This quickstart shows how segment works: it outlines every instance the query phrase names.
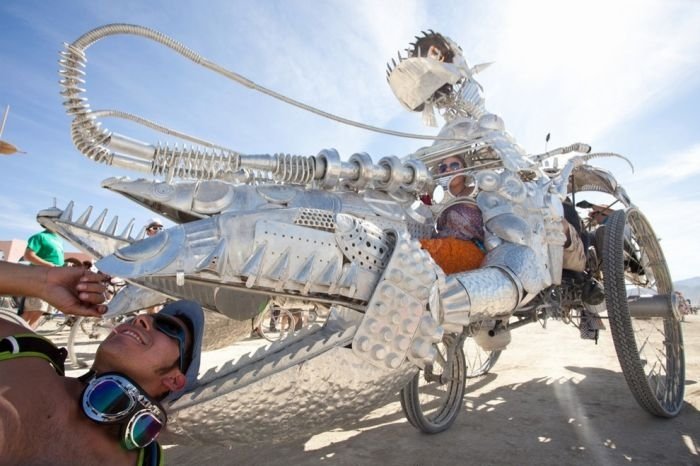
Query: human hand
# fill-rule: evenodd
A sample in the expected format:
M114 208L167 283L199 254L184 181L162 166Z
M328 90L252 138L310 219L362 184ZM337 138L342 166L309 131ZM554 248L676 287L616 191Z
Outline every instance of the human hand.
M110 277L102 273L93 273L82 267L56 267L46 269L46 277L42 286L40 297L58 309L68 314L99 317L106 312L107 306L103 304L106 298L106 292Z

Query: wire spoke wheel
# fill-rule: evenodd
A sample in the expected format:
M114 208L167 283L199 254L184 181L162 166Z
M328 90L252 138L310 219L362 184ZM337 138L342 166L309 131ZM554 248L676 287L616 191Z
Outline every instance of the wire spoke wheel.
M483 349L471 338L466 338L463 349L466 362L466 378L475 378L480 377L488 373L493 368L501 354L501 350L491 351L487 351Z
M295 328L296 320L292 313L285 309L281 309L268 305L263 312L262 316L259 320L257 330L260 335L267 340L273 342L281 340L293 334Z
M620 364L628 385L638 403L651 414L662 417L672 417L678 414L683 404L685 377L685 365L682 333L679 319L672 310L671 297L673 291L670 274L657 238L645 217L636 208L625 211L620 210L611 215L606 223L603 248L603 266L606 306L608 310L611 332ZM636 313L630 314L630 305L634 305L635 301L654 296L668 297L668 312L658 312L652 317Z
M45 312L39 321L36 328L36 333L44 336L53 335L63 330L68 326L72 325L75 319L75 318L56 311L52 309L50 312Z
M446 335L441 343L436 346L438 354L432 367L418 372L414 377L402 390L400 395L401 405L408 420L415 427L425 433L432 434L441 432L449 428L454 422L461 411L466 383L466 364L459 337L455 335Z
M466 366L466 378L475 378L480 377L486 374L493 368L501 354L501 350L489 351L483 349L471 336L475 335L480 330L481 324L472 324L471 332L464 342L463 346L463 350Z

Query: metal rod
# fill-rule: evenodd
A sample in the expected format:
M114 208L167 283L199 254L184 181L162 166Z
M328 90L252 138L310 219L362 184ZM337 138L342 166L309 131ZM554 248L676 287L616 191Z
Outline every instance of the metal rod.
M641 297L628 301L628 308L631 317L640 318L652 318L654 317L669 318L673 317L675 310L674 302L669 295L656 295L649 297Z
M10 106L8 104L4 113L2 123L0 126L0 137L1 137L6 123L7 117L9 113Z

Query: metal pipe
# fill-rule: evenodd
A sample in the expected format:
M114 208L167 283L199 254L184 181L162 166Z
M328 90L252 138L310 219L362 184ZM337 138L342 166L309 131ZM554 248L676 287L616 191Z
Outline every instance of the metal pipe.
M672 295L665 294L663 295L657 295L649 297L641 297L630 300L627 302L630 316L636 318L672 318L679 315L679 312L676 300L672 298Z

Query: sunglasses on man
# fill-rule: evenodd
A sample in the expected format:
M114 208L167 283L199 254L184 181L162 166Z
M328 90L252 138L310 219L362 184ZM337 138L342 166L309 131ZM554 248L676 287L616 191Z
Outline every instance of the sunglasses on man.
M157 314L152 315L154 328L169 337L177 341L179 350L179 369L184 375L189 364L189 361L186 355L186 337L187 331L183 325L178 321L170 316Z
M464 168L461 163L457 162L451 162L450 164L440 163L438 166L438 172L441 174L447 172L448 167L450 171L455 171Z

